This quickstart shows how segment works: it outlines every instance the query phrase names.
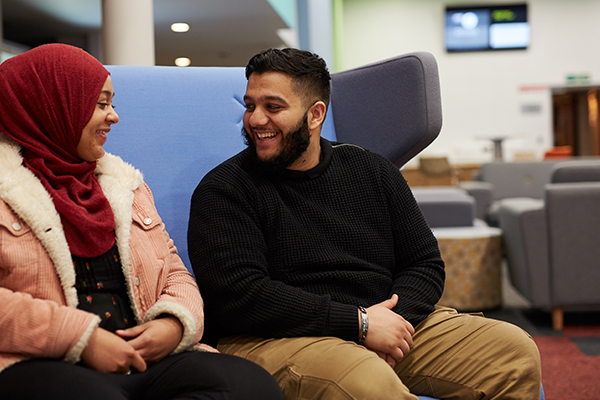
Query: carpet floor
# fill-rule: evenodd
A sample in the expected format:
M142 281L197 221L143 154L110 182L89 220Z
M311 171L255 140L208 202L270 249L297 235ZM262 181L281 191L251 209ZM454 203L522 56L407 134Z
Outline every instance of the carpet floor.
M509 308L483 312L488 317L507 321L519 326L532 335L540 351L542 367L542 379L546 400L600 400L600 312L565 312L565 327L562 332L552 330L550 314L529 309Z

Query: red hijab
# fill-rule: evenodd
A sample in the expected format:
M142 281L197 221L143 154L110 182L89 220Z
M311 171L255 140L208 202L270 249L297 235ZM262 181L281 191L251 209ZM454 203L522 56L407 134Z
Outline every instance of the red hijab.
M21 145L24 163L40 180L51 196L61 219L71 253L81 257L93 257L105 254L115 243L114 231L115 224L112 210L102 191L95 173L96 162L86 162L79 157L76 148L81 138L83 129L92 117L103 86L109 74L99 61L86 52L76 47L62 44L46 44L9 59L0 65L0 130Z

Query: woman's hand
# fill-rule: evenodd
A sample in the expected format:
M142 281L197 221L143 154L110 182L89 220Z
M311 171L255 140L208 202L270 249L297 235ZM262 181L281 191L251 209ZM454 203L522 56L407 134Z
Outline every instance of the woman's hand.
M213 347L203 343L199 343L198 346L198 347L207 351L207 352L218 353L220 352L215 348L213 348Z
M183 336L183 326L179 320L173 316L165 316L125 330L117 330L116 334L127 341L139 353L146 363L153 363L159 361L173 352L180 342Z
M146 363L138 351L130 344L118 336L102 328L97 328L91 335L87 345L83 351L81 357L85 364L92 369L102 372L111 373L128 373L132 368L140 372L146 371Z

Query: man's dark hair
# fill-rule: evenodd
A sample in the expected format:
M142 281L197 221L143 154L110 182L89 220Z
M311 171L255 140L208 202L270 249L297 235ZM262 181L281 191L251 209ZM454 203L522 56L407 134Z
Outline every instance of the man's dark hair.
M325 61L317 55L307 51L291 48L286 48L282 49L268 49L252 57L246 67L246 78L248 79L252 73L261 74L267 72L280 72L292 76L297 94L302 97L305 102L313 102L319 100L323 101L328 107L330 95L330 82L331 78Z

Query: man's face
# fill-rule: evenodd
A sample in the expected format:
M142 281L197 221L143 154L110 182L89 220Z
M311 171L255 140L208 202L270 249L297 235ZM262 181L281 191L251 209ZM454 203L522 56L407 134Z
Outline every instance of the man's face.
M277 72L268 72L261 74L254 73L249 76L246 93L244 97L246 108L243 120L244 124L244 133L249 145L255 149L257 158L263 163L272 167L294 168L295 165L302 162L309 146L310 140L310 135L307 122L307 110L301 99L294 91L292 85L292 78L285 74Z

